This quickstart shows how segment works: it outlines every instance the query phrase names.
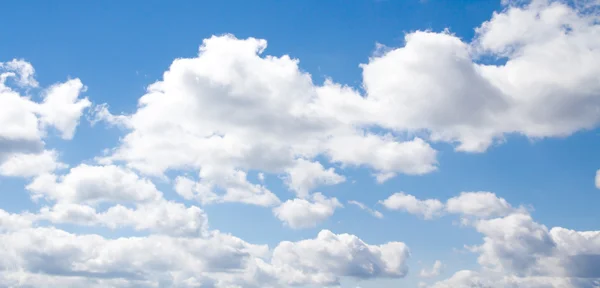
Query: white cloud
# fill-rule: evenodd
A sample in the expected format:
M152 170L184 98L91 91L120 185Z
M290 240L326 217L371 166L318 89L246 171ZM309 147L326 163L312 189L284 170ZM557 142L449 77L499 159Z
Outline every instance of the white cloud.
M595 184L596 188L600 189L600 171L599 169L596 173L595 182Z
M324 285L331 284L338 284L339 277L346 276L361 278L386 277L403 277L408 273L407 260L411 256L406 244L399 242L392 242L377 246L367 244L354 235L344 234L337 235L327 230L322 230L315 239L305 240L297 242L282 242L274 249L272 262L275 267L281 267L287 270L285 274L289 277L288 283L293 284L316 283ZM312 271L319 271L319 273L309 273Z
M279 198L263 185L251 183L247 178L246 172L238 170L222 170L205 167L200 171L200 181L196 182L186 177L181 176L176 178L175 183L175 189L178 194L187 199L194 199L203 204L231 202L237 202L268 207L276 205L280 203ZM215 193L216 188L221 188L225 193Z
M78 99L79 95L87 89L79 79L73 79L66 82L54 85L50 87L45 91L43 101L39 108L40 120L43 125L51 125L60 131L63 139L70 139L74 136L75 130L83 113L83 110L91 106L91 102L86 98Z
M25 215L9 214L0 209L0 245L7 248L0 250L0 286L16 285L26 287L54 283L79 287L101 287L105 285L149 287L159 285L179 287L288 287L292 285L338 285L340 277L374 278L379 277L404 277L408 270L406 262L410 254L405 244L400 242L391 242L380 245L369 245L353 235L345 234L336 235L326 230L321 231L316 238L293 242L282 241L271 252L266 245L253 245L233 236L215 231L211 231L195 237L182 237L163 235L155 235L109 239L94 234L78 235L50 227L32 227Z
M8 62L0 62L0 70L4 72L0 76L0 85L4 86L7 79L10 78L17 78L16 83L21 87L38 87L38 82L34 79L35 70L33 66L28 62L21 59L14 59Z
M597 36L600 31L597 13L581 13L562 1L534 0L531 5L511 6L480 26L472 43L466 43L450 33L418 32L406 34L406 45L370 59L368 64L363 65L363 79L368 99L377 109L380 123L385 127L401 131L429 131L429 138L435 141L458 142L457 149L465 151L484 151L495 142L502 141L506 133L517 133L532 138L567 136L577 131L597 127L600 122L600 98L597 93L600 89L600 43ZM506 64L496 65L476 64L476 59L481 56L506 59Z
M390 135L380 136L372 134L361 135L357 134L350 134L332 138L329 142L329 153L333 161L342 163L348 165L367 165L377 170L379 175L385 175L384 177L378 178L378 182L383 182L393 177L398 172L406 174L415 175L425 174L436 170L436 166L437 162L436 158L437 152L427 143L419 138L415 138L411 141L399 142L394 139Z
M364 204L360 202L352 200L348 201L349 204L359 207L362 210L366 211L373 216L377 218L381 219L384 217L382 213L379 211L372 209L368 207Z
M45 174L36 178L26 188L33 193L33 198L45 197L59 202L76 203L86 203L95 204L103 202L115 203L134 202L147 202L160 199L162 195L156 188L153 183L146 179L140 177L132 171L113 165L103 166L92 166L85 164L81 164L78 166L70 169L68 174L58 177L52 174Z
M1 209L0 210L0 232L4 233L20 229L23 229L31 226L35 219L35 216L32 214L19 214L9 213Z
M298 197L303 198L307 197L312 190L312 189L321 185L334 185L345 181L345 177L337 174L333 168L325 169L321 163L317 162L311 162L304 159L298 159L293 167L286 169L288 175L286 180L287 184L292 190L296 192Z
M298 198L286 201L279 206L274 208L273 211L274 215L288 226L295 229L308 228L314 227L321 222L332 216L337 208L343 207L341 203L335 198L327 198L319 193L315 193L310 196L310 199L304 199Z
M266 40L251 38L240 40L228 34L204 40L197 58L176 59L161 80L150 85L146 94L139 99L139 109L130 115L112 116L103 105L98 110L96 119L103 119L110 123L120 122L128 133L111 155L98 159L104 163L124 160L128 166L147 174L161 175L168 170L217 170L246 172L250 170L282 174L297 168L298 158L310 161L321 155L343 165L364 165L374 169L376 174L387 173L425 174L436 169L436 151L419 137L402 143L390 136L380 136L364 132L366 126L372 124L370 106L357 91L329 81L320 86L315 85L308 74L299 69L297 60L285 55L280 57L259 55L266 49ZM304 184L291 180L292 189L307 190L312 180L307 180ZM341 182L341 176L327 175L328 180L320 179L331 185Z
M545 226L534 221L529 214L522 212L515 212L509 215L499 218L478 220L473 225L477 231L483 235L483 244L471 247L472 252L479 253L478 262L482 267L481 272L469 271L462 271L457 273L449 279L437 283L432 286L436 288L449 287L595 287L600 276L600 231L576 231L558 227L549 229Z
M63 167L54 151L46 148L45 137L55 130L65 141L73 138L82 114L92 103L81 95L87 88L76 78L41 89L41 103L28 93L38 86L33 65L21 60L0 63L0 174L34 178L27 188L35 198L43 197L51 203L36 213L0 213L0 286L115 287L288 287L292 285L337 285L341 277L363 278L405 277L409 250L401 241L372 246L353 235L321 231L315 239L279 243L273 250L211 229L201 208L167 200L149 179L137 175L194 175L176 177L174 187L181 197L204 204L238 202L274 208L273 214L291 228L315 227L343 206L338 200L311 192L320 185L334 185L346 179L340 172L350 166L367 167L380 183L400 174L419 175L437 170L437 153L427 141L443 141L457 144L456 150L482 152L512 132L534 138L567 136L580 130L596 128L600 122L600 36L597 13L582 13L559 1L534 0L531 5L509 6L478 28L474 41L468 44L450 33L416 32L407 34L405 46L374 56L363 67L364 94L329 80L318 86L299 67L299 61L288 56L261 56L266 47L266 40L219 35L204 41L197 57L175 60L160 80L150 85L133 114L113 115L104 104L92 110L92 122L103 121L126 130L121 142L95 165L77 164L64 174L55 171ZM432 287L597 287L600 276L600 232L550 228L535 221L524 209L512 207L507 201L489 192L466 192L445 202L398 193L381 202L388 209L401 210L430 219L447 212L471 218L467 223L483 236L481 244L469 247L478 255L479 271L462 270ZM299 198L283 202L263 184L251 183L247 173L289 174L287 183ZM110 238L93 234L77 234L47 226L48 222L138 230L140 236ZM494 65L476 63L481 56L506 59L506 64ZM438 262L423 276L439 274ZM360 202L348 202L379 216ZM339 163L340 171L323 167Z
M39 103L31 100L32 96L28 95L30 88L36 88L38 84L34 77L35 71L31 64L23 60L13 60L9 62L0 62L0 174L7 176L30 177L66 167L57 160L57 153L53 150L44 150L45 144L43 140L47 135L47 128L52 127L57 129L63 138L72 139L84 109L89 106L89 102L86 98L80 99L79 96L83 89L83 85L79 79L74 79L61 83L57 83L46 89L41 90L43 101Z
M504 199L491 192L478 191L480 192L461 192L459 196L453 197L449 199L444 203L437 199L431 199L421 200L412 195L406 194L403 192L393 194L385 200L380 201L387 209L394 210L401 210L412 214L419 215L427 219L431 219L440 216L445 212L456 214L463 216L472 216L477 219L504 216L517 212L527 212L523 207L514 208ZM468 219L463 219L465 223Z
M58 153L53 150L45 150L40 153L14 153L7 157L4 162L0 163L0 175L6 176L23 177L31 177L47 173L50 173L58 169L67 168L67 165L58 161Z
M447 200L446 208L448 212L458 214L469 216L474 216L483 218L501 216L507 215L515 211L515 210L505 199L498 197L493 193L489 192L463 192L458 196L454 197Z
M203 210L195 206L187 207L180 203L161 200L145 204L136 205L134 209L119 205L113 206L102 212L97 212L94 207L86 205L67 203L58 203L52 207L45 207L41 209L37 219L50 221L54 223L71 223L86 226L104 226L112 229L116 229L126 227L131 227L139 231L150 231L156 233L177 236L193 236L198 237L206 234L208 230L207 218Z
M406 194L402 192L391 195L385 200L380 202L388 209L393 210L401 210L413 214L421 216L425 219L431 219L438 216L442 213L444 208L444 204L440 201L436 199L419 200L415 196Z
M436 260L433 265L433 266L430 270L422 269L419 274L420 277L425 278L431 278L439 276L441 272L443 266L441 261L437 260Z

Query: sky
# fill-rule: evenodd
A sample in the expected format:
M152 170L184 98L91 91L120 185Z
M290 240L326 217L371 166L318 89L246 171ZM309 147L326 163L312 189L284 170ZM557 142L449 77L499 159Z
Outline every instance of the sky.
M600 106L600 2L593 0L501 0L215 1L30 1L1 2L0 39L0 287L301 287L390 288L600 287Z

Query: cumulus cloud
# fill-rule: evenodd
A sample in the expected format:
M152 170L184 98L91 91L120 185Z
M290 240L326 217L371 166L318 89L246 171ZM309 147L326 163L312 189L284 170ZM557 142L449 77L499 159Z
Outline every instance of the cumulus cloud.
M327 230L322 230L315 239L305 240L297 242L282 242L274 249L272 263L277 267L285 267L287 275L296 277L291 278L291 284L313 283L326 284L337 284L340 276L348 276L360 278L385 277L403 277L409 272L406 263L410 253L406 245L400 242L392 242L378 246L367 244L354 235L344 234L337 235ZM319 271L319 273L308 273L309 278L301 277L310 271Z
M306 199L298 198L289 200L274 208L273 211L274 215L288 226L295 229L315 227L319 223L332 216L337 208L343 207L341 203L335 198L327 198L320 193L315 193L311 195L311 199Z
M401 131L429 131L430 139L435 141L456 142L458 150L479 152L500 141L509 133L516 133L532 138L555 137L567 136L577 131L597 127L600 120L597 110L600 106L599 90L600 44L597 36L600 30L597 20L597 13L583 13L562 1L533 0L530 4L509 6L506 10L496 13L476 30L476 36L470 44L447 32L441 33L417 31L406 35L405 46L393 49L382 55L371 58L363 67L363 80L368 98L377 107L380 123L385 127ZM478 64L477 59L482 56L506 59L505 64Z
M600 189L600 171L599 169L596 173L595 182L595 184L596 188Z
M0 62L0 174L6 176L31 177L65 167L57 158L57 151L43 149L45 145L43 140L47 135L49 127L57 130L62 138L69 139L73 137L83 111L91 105L87 98L80 98L80 94L85 90L82 82L78 79L71 79L62 83L57 83L41 91L42 102L31 101L30 88L38 88L38 82L34 79L35 71L31 64L23 60L14 60L7 62Z
M111 114L106 103L94 106L90 114L92 124L101 121L125 131L117 146L95 159L93 164L73 164L67 172L54 149L46 147L45 138L54 132L64 140L72 140L82 115L92 102L82 96L87 87L77 78L40 88L32 65L24 60L0 62L0 175L31 178L26 188L34 199L44 199L47 205L35 212L12 213L0 211L0 287L287 287L295 285L337 286L343 276L364 279L385 277L400 278L408 274L409 249L402 241L371 245L356 236L323 230L313 239L283 241L273 247L251 244L237 237L210 229L203 209L165 198L150 178L157 175L169 180L178 196L206 205L232 201L271 208L274 216L293 229L316 227L343 206L338 199L313 191L324 185L335 185L345 181L344 171L350 167L366 167L379 183L401 174L420 175L438 170L437 153L430 142L452 142L459 151L481 152L503 141L507 134L519 134L529 138L564 137L581 130L596 128L600 122L600 23L591 1L570 6L564 1L535 0L508 6L477 28L474 40L467 42L448 32L408 32L404 45L372 56L362 67L363 92L328 80L318 85L300 68L299 61L289 56L265 55L267 40L220 35L204 40L196 57L175 59L160 80L148 86L135 111L120 115ZM482 235L482 242L467 248L478 255L480 269L457 271L451 278L435 283L431 287L595 287L600 277L600 232L545 227L524 210L489 192L465 192L444 202L397 193L380 202L388 209L405 211L430 220L447 213L470 219L464 223ZM61 224L134 230L137 236L111 238L91 233L73 233L53 226ZM279 176L297 198L283 201L265 185L264 174ZM348 202L378 217L382 214L355 200ZM441 261L421 275L439 275ZM481 64L480 57L499 59L501 64ZM253 183L249 174L258 172L260 184Z
M87 205L68 203L58 203L51 207L43 207L37 216L36 220L45 220L55 223L68 223L86 226L103 226L114 229L130 227L138 231L149 231L154 233L178 236L201 236L207 233L208 225L207 218L203 210L195 206L187 207L181 203L162 200L145 204L139 204L134 208L129 208L122 205L113 206L102 212L97 212L95 208Z
M34 286L45 278L50 283L69 283L78 287L89 285L101 287L101 283L122 286L134 285L145 287L164 285L180 287L287 287L291 285L339 285L339 277L353 277L365 279L377 277L403 278L407 272L406 262L410 254L405 244L400 242L391 242L380 245L370 245L351 234L335 234L327 230L321 231L316 238L294 242L282 241L271 251L267 246L250 244L238 238L216 231L211 231L195 237L179 237L175 235L155 235L109 239L93 234L76 235L59 229L48 227L33 227L25 215L9 214L0 209L0 245L8 248L0 250L0 266L2 270L0 285ZM154 220L139 220L149 223Z
M58 161L58 153L53 150L45 150L40 153L15 153L7 157L0 165L0 175L18 177L32 177L53 172L58 169L67 168L67 165Z
M104 202L111 203L149 202L162 198L162 193L156 189L155 185L147 179L141 178L134 172L114 165L102 166L92 166L85 164L81 164L78 166L70 169L69 173L65 175L59 176L52 174L45 174L35 178L26 188L33 193L34 198L44 197L54 201L70 203L83 203L96 204Z
M437 199L433 199L419 200L415 196L406 194L402 192L391 195L385 200L380 202L388 209L393 210L399 210L404 211L408 213L418 215L426 219L431 219L438 216L442 213L444 208L444 204Z
M187 199L193 199L203 204L231 202L237 202L267 207L276 205L280 203L280 199L263 185L251 183L247 178L246 172L238 170L223 170L204 168L200 172L200 181L196 182L189 178L180 176L175 179L175 189L178 194ZM216 192L218 187L223 193Z
M293 167L287 169L288 177L286 181L288 186L294 191L295 191L300 198L303 198L307 196L311 190L319 185L334 185L345 181L345 177L337 174L333 168L325 169L321 163L317 162L312 162L302 159L298 159Z
M328 81L321 85L315 85L308 74L299 69L299 61L286 55L279 57L261 55L268 46L265 40L252 38L238 39L230 34L205 39L196 58L176 59L161 80L150 85L146 94L139 99L139 108L131 115L113 116L104 106L99 108L98 117L110 123L121 122L128 132L117 148L109 155L100 159L104 163L124 160L128 166L147 174L159 175L169 170L191 169L247 172L249 170L286 174L291 189L305 196L307 190L319 184L332 185L342 181L342 177L325 168L319 175L302 174L298 169L307 168L313 162L311 173L321 168L312 159L323 156L344 166L365 166L375 170L375 174L391 175L396 173L423 174L436 170L436 151L420 138L404 140L388 135L377 135L366 131L366 127L372 124L370 105L356 90ZM308 176L318 177L314 179L297 179Z
M450 278L436 283L432 287L438 288L445 287L596 287L600 278L600 231L576 231L558 227L548 229L545 225L535 222L530 215L522 211L517 211L508 215L497 218L476 220L472 225L477 231L483 235L483 243L469 248L475 253L479 253L478 262L482 267L481 271L459 271Z
M497 196L493 192L463 192L458 196L448 199L446 205L446 210L451 213L459 214L469 216L474 216L484 218L495 216L505 216L515 211L515 209L504 199Z

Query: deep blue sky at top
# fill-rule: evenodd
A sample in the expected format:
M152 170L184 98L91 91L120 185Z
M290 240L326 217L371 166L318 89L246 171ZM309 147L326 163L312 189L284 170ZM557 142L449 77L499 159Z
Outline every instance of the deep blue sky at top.
M32 63L42 86L64 80L68 76L80 78L89 88L86 94L95 103L109 103L113 112L132 112L146 86L159 78L175 58L195 56L203 39L215 34L231 33L240 38L251 36L268 40L267 54L279 56L285 54L300 60L300 67L312 74L315 83L321 83L326 76L345 84L360 87L361 71L358 65L367 62L377 42L394 48L403 45L404 33L416 30L442 31L445 27L467 41L473 37L474 29L501 7L499 0L438 0L274 1L64 1L0 1L0 61L23 58ZM422 198L435 197L444 200L462 191L494 191L514 204L531 204L535 206L534 217L549 226L561 226L578 230L597 229L600 213L595 209L600 197L593 184L594 172L600 167L599 134L594 131L577 134L567 139L554 139L532 142L521 137L509 137L507 143L492 148L485 154L454 153L449 145L436 145L440 150L440 171L424 176L400 176L380 186L375 186L366 172L354 188L345 182L334 190L352 189L348 197L339 192L335 196L345 200L354 198L371 205L395 192L404 191ZM118 132L103 130L102 137L83 122L73 143L61 143L68 151L65 161L71 164L99 153L104 148L114 147L118 138ZM384 224L356 225L341 223L340 232L356 233L368 242L382 242L381 233L369 233L378 229L389 229L391 223L410 228L439 225L407 220L415 216L388 212ZM245 234L247 227L224 222L226 210L208 207L207 211L212 226L227 230L251 242L262 237ZM388 240L406 241L411 247L418 245L409 235L389 230ZM350 216L357 212L348 208L336 213L332 221ZM262 220L279 225L266 208ZM303 235L313 237L315 231L310 231Z

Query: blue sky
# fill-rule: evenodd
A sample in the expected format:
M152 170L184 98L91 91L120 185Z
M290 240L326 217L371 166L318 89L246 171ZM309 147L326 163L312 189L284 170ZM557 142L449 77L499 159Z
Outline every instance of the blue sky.
M432 0L366 1L149 1L143 2L27 1L2 3L0 71L8 80L0 83L0 96L12 101L0 99L0 112L14 117L0 117L0 210L0 245L14 252L0 263L0 287L58 285L82 286L241 287L291 287L510 287L598 287L600 271L575 272L568 268L575 254L590 257L583 267L599 267L600 243L600 180L599 172L600 76L600 25L593 1L527 1L506 5L494 0L448 1ZM113 263L86 243L83 235L100 235L105 246L127 255L127 238L162 244L177 255L194 255L194 260L158 255L142 260L123 256ZM322 230L338 235L352 234L371 247L368 257L345 238L335 245L318 236ZM200 253L182 248L186 240L225 245L204 247ZM37 238L44 242L38 250L14 244ZM384 215L378 218L348 201L357 201ZM401 242L407 247L375 252L391 242ZM228 247L220 237L234 237L245 243ZM44 235L53 227L70 236L54 238ZM166 275L152 276L155 261ZM32 152L24 148L30 142L43 147ZM255 245L268 245L267 252L255 252ZM382 255L404 259L394 265ZM33 127L17 120L34 117ZM63 248L72 236L76 249ZM228 265L255 272L251 277ZM245 262L265 261L269 268ZM565 237L560 227L574 231Z

